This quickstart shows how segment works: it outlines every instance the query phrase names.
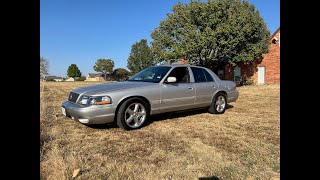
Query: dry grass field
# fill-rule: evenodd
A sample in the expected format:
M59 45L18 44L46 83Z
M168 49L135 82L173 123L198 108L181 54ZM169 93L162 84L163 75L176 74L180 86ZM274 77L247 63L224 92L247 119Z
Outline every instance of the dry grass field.
M40 125L41 129L40 152L41 179L72 179L73 170L80 169L79 173L75 179L189 179L280 179L280 85L248 86L238 87L240 94L238 101L230 104L224 115L211 115L205 110L165 114L152 117L146 126L141 129L133 131L125 131L113 125L86 126L65 117L61 113L61 102L68 97L69 91L74 88L91 84L87 82L41 82L40 87L41 104L40 109Z

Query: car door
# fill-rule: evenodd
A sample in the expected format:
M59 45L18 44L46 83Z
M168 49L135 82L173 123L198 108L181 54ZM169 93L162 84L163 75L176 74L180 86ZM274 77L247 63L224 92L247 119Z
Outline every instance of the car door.
M215 82L214 81L213 77L208 73L206 69L202 68L195 67L191 67L191 70L194 78L195 84L194 82L195 90L195 106L198 107L202 107L209 106L211 103L213 95L217 90L217 83Z
M190 75L189 68L187 67L175 67L169 74L161 85L161 112L165 112L182 110L191 108L194 106L195 94L194 84L190 82ZM172 83L168 83L167 80L168 77L174 77L176 78L176 82Z

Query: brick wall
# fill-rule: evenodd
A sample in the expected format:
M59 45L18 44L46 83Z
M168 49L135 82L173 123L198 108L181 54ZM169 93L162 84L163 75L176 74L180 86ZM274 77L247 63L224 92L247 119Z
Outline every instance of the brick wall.
M257 64L257 66L265 66L265 83L268 84L276 84L280 83L280 34L280 30L273 36L275 37L279 40L275 43L271 42L270 46L269 47L269 52L266 54L265 54L262 56L263 58L261 63ZM255 82L257 82L258 78L258 73L254 73L253 77L252 77Z
M241 73L241 80L242 82L245 78L245 77L249 78L254 76L253 75L257 72L257 69L255 68L257 65L258 61L255 61L249 64L239 63L237 65L241 70L240 75ZM228 80L234 80L234 68L232 65L228 64L227 63L224 67L224 71L225 73L224 77L220 77L221 79Z
M256 84L258 81L258 66L264 66L265 68L265 84L276 84L280 83L280 28L272 37L270 41L269 52L263 55L261 60L258 59L249 64L238 63L237 66L241 67L241 79L244 80L244 77L251 77L251 78ZM223 69L224 71L224 76L219 78L226 80L234 80L234 67L231 66L233 65L228 64L224 64L213 71L217 74L218 70ZM279 41L275 42L275 44L273 40L275 36Z

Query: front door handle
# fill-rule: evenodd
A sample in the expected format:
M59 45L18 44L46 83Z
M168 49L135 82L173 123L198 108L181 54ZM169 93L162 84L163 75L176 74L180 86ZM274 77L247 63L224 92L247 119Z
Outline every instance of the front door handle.
M193 87L188 87L188 89L193 90Z

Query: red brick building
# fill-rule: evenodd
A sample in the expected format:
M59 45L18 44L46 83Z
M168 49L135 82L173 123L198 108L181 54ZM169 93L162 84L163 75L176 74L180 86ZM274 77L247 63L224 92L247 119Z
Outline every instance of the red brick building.
M261 58L256 60L251 63L246 65L242 63L237 64L234 68L231 64L226 64L222 65L213 71L222 79L231 80L240 83L245 83L246 79L250 79L256 84L280 84L280 26L276 31L271 37L269 51L267 54L263 54Z

